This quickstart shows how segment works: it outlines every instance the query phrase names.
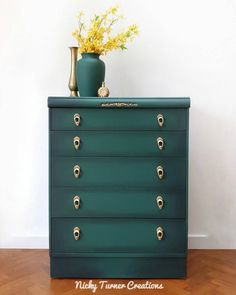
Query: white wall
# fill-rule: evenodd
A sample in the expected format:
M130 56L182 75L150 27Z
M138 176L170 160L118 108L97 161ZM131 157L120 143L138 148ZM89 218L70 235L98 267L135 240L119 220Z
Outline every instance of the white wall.
M107 67L107 84L111 90L112 96L191 96L192 102L190 122L190 168L189 217L190 248L236 248L236 224L235 220L236 202L235 168L236 164L236 138L235 134L236 118L236 93L236 0L149 0L145 1L129 0L121 0L120 4L127 19L124 23L137 23L140 27L140 35L126 52L114 52L103 58ZM0 189L0 247L47 247L48 224L47 187L48 183L47 164L47 96L51 95L68 96L67 84L69 73L69 45L76 44L70 35L76 24L76 14L81 9L90 12L98 12L117 2L105 0L43 0L39 1L25 0L1 0L0 5L0 117L1 135L0 170L1 174Z

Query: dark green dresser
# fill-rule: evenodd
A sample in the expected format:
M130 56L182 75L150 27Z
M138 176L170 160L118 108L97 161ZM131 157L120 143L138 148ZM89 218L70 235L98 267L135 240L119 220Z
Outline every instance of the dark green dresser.
M187 238L188 148L188 111L190 104L190 98L82 98L50 97L48 101L49 111L49 147L50 151L49 166L50 197L49 201L50 221L50 245L51 277L102 278L182 278L186 276Z

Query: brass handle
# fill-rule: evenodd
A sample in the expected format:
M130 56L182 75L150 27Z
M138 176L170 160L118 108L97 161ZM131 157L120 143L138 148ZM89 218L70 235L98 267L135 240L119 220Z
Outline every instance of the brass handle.
M159 178L159 179L163 179L164 177L164 170L162 166L158 166L156 170L157 170L157 174Z
M80 114L74 114L74 122L76 126L79 126L80 124L81 119Z
M75 178L79 178L81 170L79 165L75 165L73 171L74 169L74 174Z
M156 230L156 232L158 240L162 240L164 236L164 231L162 227L158 227Z
M75 240L79 240L80 236L80 228L79 227L75 227L73 230L73 235Z
M160 127L162 127L164 123L164 118L162 114L158 114L157 116L157 120Z
M80 137L76 136L76 138L75 136L73 140L75 149L78 150L80 146Z
M158 137L157 140L157 144L159 149L162 150L164 147L164 141L162 137Z
M162 209L164 205L164 201L162 197L161 196L157 196L156 201L157 202L157 206L158 206L160 210Z
M73 200L74 206L76 210L79 209L80 205L80 197L76 195L77 196L74 196Z

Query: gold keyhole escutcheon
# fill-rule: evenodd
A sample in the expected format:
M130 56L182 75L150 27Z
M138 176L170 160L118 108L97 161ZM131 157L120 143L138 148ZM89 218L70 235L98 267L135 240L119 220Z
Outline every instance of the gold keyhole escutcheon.
M162 209L164 205L164 201L162 196L157 196L156 200L158 208L161 210Z
M164 170L162 166L159 166L156 168L157 174L160 180L164 178Z
M80 114L76 113L75 115L74 113L74 122L76 126L79 126L81 121L81 119Z
M157 117L157 121L160 127L162 127L164 124L164 116L162 114L158 114Z
M74 145L74 147L77 151L80 147L80 145L81 141L79 136L75 136L77 137L74 137L73 141Z
M73 231L73 235L75 240L79 240L80 238L80 228L78 227L74 227Z
M156 233L158 240L162 240L164 236L164 231L162 227L158 227L156 230Z
M80 206L80 198L77 194L75 197L74 195L73 202L74 206L76 210L78 210Z
M164 141L162 137L158 137L157 140L157 145L160 150L163 150L164 146Z
M81 169L79 165L75 165L73 169L74 174L75 178L79 178L80 177Z

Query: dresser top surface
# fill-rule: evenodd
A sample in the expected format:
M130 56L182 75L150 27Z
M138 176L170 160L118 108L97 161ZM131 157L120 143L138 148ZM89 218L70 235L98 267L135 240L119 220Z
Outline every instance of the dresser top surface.
M84 98L76 97L48 97L48 107L79 108L139 108L190 108L190 98L188 97L128 97L111 97L107 98L93 97L82 97Z

